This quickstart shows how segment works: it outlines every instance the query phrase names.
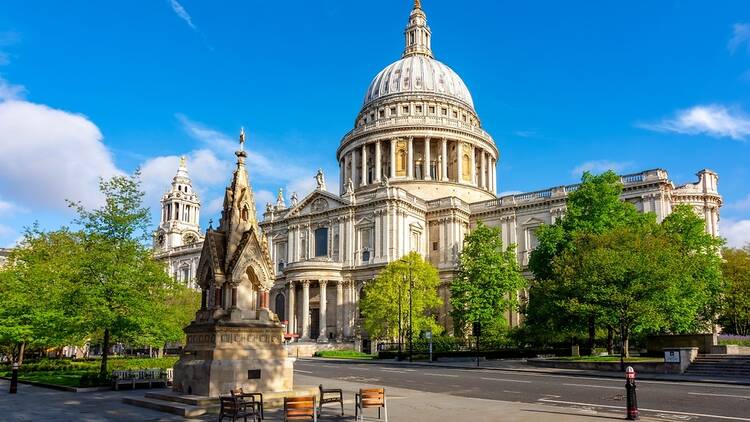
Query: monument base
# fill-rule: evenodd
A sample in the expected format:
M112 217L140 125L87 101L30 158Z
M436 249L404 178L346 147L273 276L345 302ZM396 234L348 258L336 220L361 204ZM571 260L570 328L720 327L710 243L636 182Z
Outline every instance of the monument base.
M230 321L222 320L217 321L195 322L185 328L187 341L179 360L174 366L173 391L183 394L213 397L229 394L231 389L240 388L250 392L279 392L293 390L293 364L295 359L287 357L287 353L282 344L283 332L281 325L274 321L257 320Z

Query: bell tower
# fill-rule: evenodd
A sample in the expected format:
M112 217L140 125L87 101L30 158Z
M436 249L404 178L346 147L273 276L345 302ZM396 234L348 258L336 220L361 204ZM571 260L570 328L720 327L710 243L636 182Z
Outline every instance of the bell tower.
M185 157L181 157L177 172L173 179L170 190L162 196L161 203L160 223L154 237L154 247L158 250L168 250L173 248L197 242L204 240L199 228L200 201L196 193L193 189L191 180L187 170Z

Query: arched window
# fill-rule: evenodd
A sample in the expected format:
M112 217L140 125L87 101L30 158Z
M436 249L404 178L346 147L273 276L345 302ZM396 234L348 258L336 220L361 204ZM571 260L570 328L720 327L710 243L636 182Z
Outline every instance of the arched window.
M396 167L397 175L402 176L406 174L407 158L407 152L403 149L398 149L397 154Z
M473 170L471 167L471 161L469 155L464 153L462 156L462 178L465 180L471 180L471 175Z
M278 316L280 321L282 321L286 320L285 311L285 299L284 294L280 293L276 295L275 300L275 312Z

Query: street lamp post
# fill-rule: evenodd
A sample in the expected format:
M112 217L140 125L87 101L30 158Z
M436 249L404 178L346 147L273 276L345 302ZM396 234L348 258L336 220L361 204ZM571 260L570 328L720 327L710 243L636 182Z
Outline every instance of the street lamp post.
M401 360L403 335L402 332L402 295L403 277L402 279L402 284L399 285L398 300L398 360Z
M409 326L408 330L409 354L409 362L413 362L413 321L412 317L413 303L413 294L414 282L412 272L412 263L408 260L402 258L399 261L406 264L408 266L409 274Z

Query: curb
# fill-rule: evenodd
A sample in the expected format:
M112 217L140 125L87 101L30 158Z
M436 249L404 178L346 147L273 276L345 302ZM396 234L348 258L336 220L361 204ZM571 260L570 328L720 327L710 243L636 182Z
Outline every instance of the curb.
M532 368L527 369L490 367L482 366L478 367L474 366L459 366L436 363L414 362L401 362L390 360L359 360L335 358L312 358L300 358L300 360L325 361L331 362L334 361L351 363L384 364L398 366L408 366L431 367L453 369L476 370L490 370L553 375L558 375L620 379L624 379L623 375L618 372L609 373L603 372L587 372L558 369L554 371ZM660 376L656 374L640 373L638 376L640 380L685 383L720 384L731 385L750 385L750 380L714 379L699 379L685 378L677 376Z

